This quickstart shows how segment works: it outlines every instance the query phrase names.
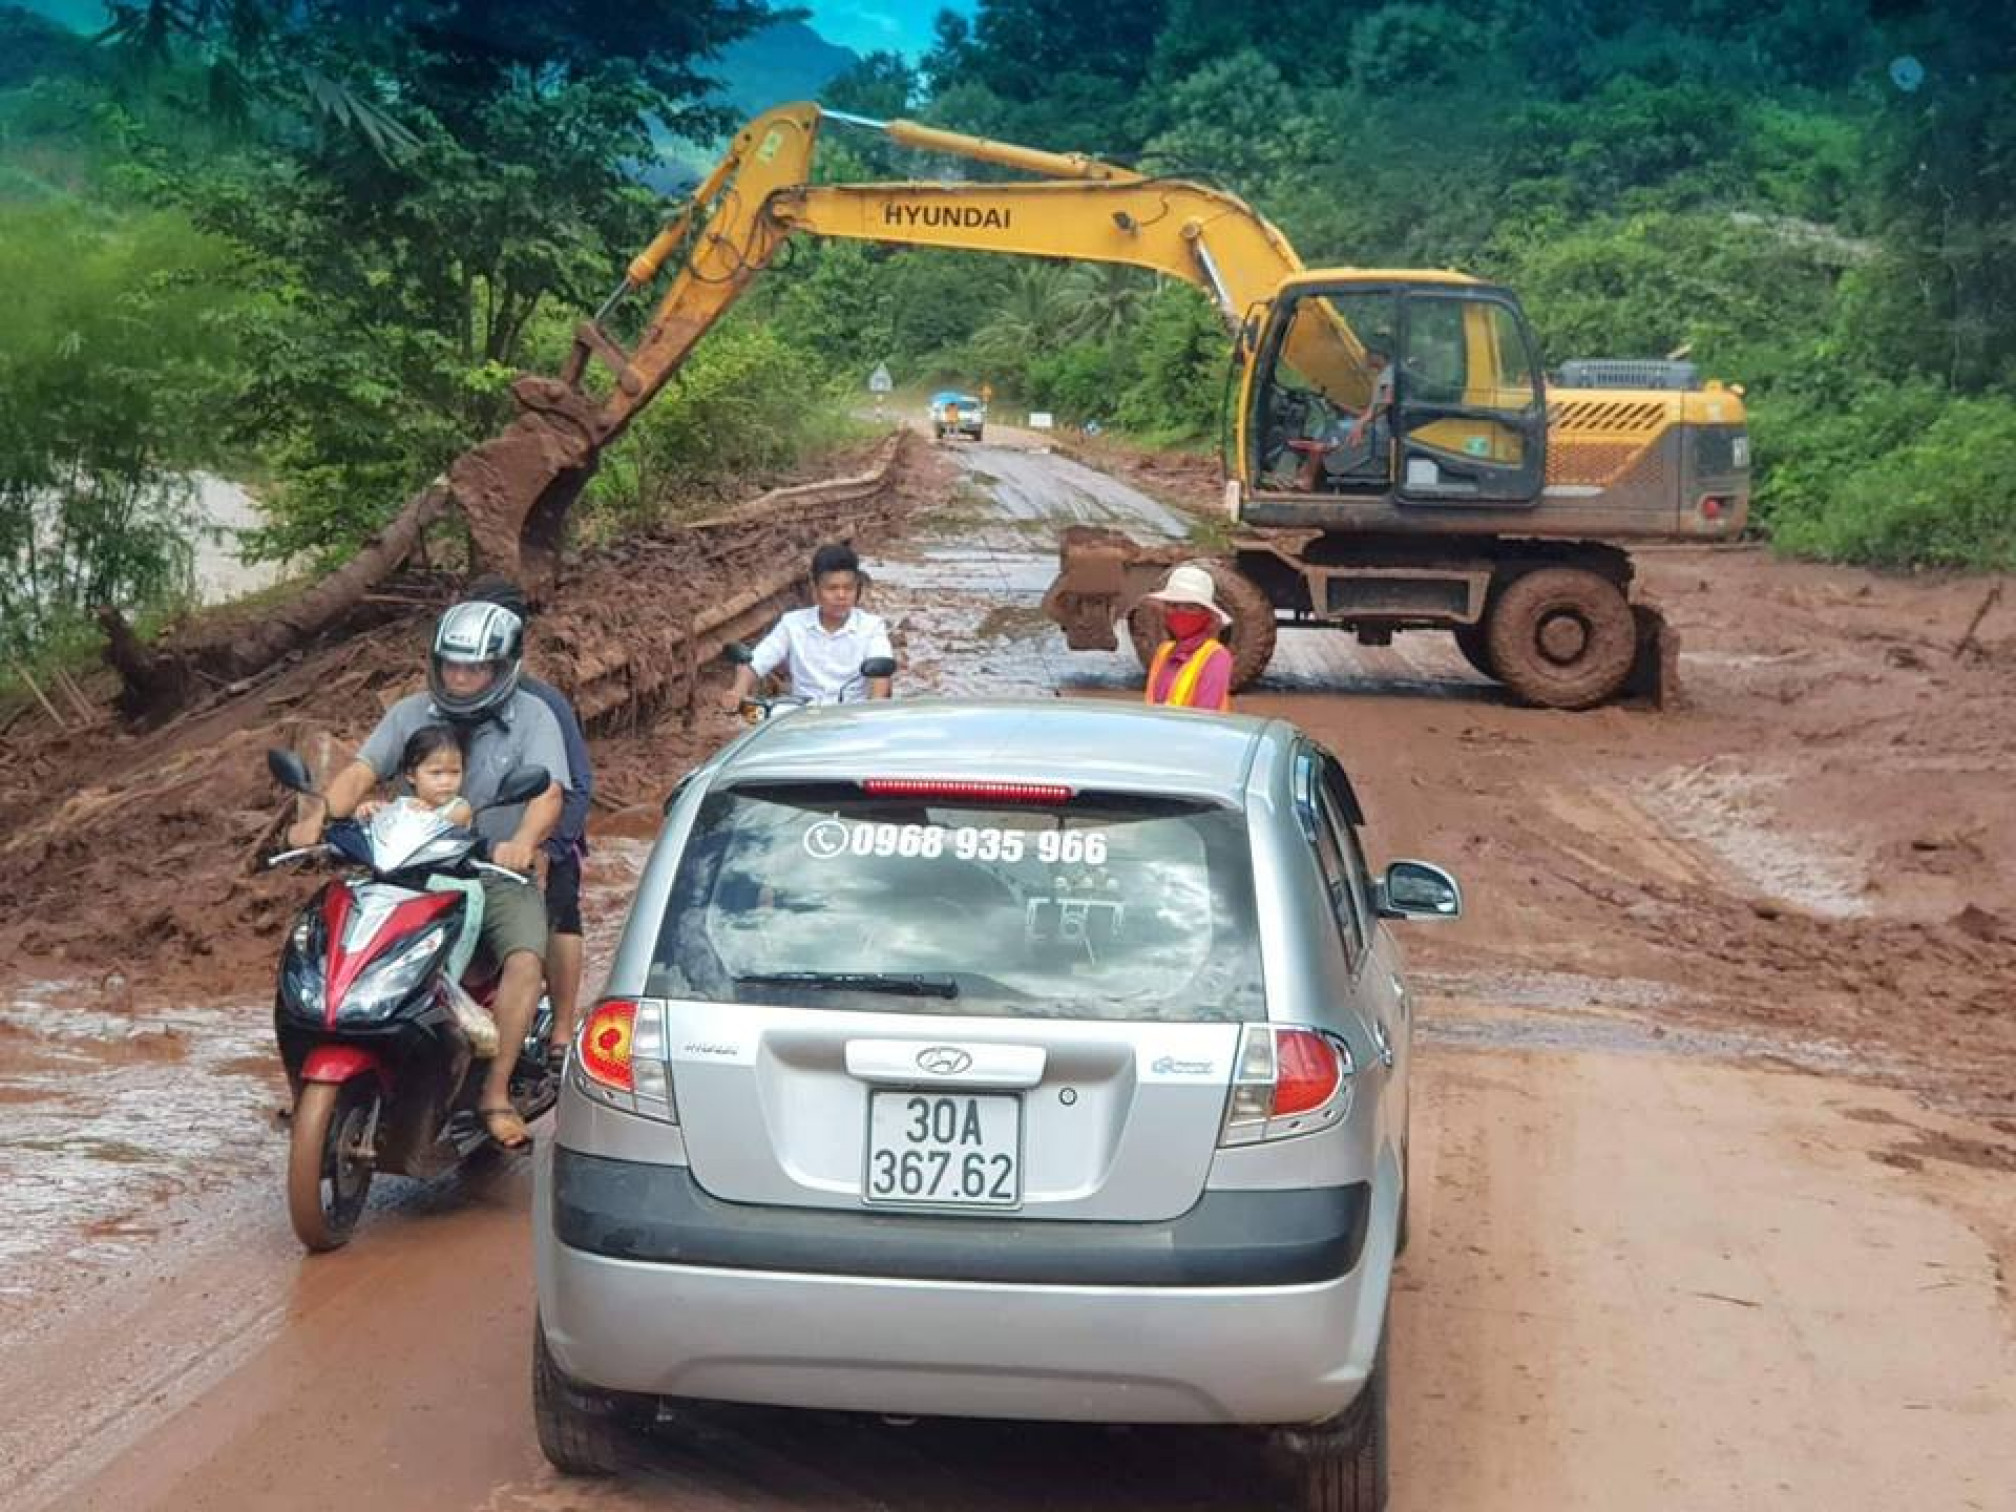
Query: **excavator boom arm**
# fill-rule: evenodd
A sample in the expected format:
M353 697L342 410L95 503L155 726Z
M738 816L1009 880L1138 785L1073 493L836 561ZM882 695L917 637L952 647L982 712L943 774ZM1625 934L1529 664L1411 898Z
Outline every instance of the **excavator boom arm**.
M523 413L512 429L460 458L448 474L484 562L541 584L553 576L566 513L606 447L667 383L697 343L794 234L1124 264L1185 280L1205 292L1234 331L1303 265L1281 232L1234 195L1190 181L1152 177L1084 155L1050 153L904 122L874 123L795 103L752 120L687 203L635 259L596 319L583 325L559 379L522 378L514 391ZM815 185L812 170L819 128L827 120L880 130L902 145L1044 175L1036 182L921 182ZM1363 350L1347 326L1335 321L1312 338L1313 323L1299 321L1289 356L1304 373L1363 383ZM625 351L601 325L617 304L657 282L669 267L671 276L641 336ZM582 383L590 361L606 366L615 380L607 396L593 397Z

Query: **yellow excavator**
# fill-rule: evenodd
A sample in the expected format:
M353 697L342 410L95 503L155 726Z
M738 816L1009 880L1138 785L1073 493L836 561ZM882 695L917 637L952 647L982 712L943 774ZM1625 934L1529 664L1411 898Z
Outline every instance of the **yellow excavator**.
M543 583L554 573L566 515L605 449L664 386L699 339L795 235L1127 264L1188 281L1206 294L1226 321L1237 369L1225 452L1230 545L1209 562L1229 613L1236 687L1261 675L1281 624L1334 625L1376 645L1407 629L1448 629L1472 664L1536 705L1587 708L1634 686L1655 696L1670 679L1673 644L1654 608L1631 600L1630 541L1724 539L1743 529L1749 502L1748 439L1740 390L1697 381L1682 362L1569 363L1564 386L1548 386L1529 324L1511 292L1454 272L1305 268L1281 232L1236 196L1199 183L897 121L870 121L801 102L755 118L580 330L560 375L519 379L516 423L456 461L447 478L485 564ZM1123 620L1141 647L1158 634L1143 596L1190 547L1141 545L1113 532L1073 528L1061 543L1061 570L1044 603L1073 648L1113 648ZM1019 170L1025 180L816 184L811 173L818 134L828 124L875 131L908 148ZM621 346L605 327L619 304L663 284L635 343Z

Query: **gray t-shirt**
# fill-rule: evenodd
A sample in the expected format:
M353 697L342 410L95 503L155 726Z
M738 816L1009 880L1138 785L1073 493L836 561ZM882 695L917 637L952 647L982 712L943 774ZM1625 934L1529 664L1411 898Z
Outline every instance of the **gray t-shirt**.
M519 766L540 766L565 789L572 779L560 727L550 710L537 699L519 689L500 711L470 731L462 795L477 811L476 832L493 841L508 840L515 834L525 814L525 804L484 810L507 774ZM416 693L391 706L357 754L383 781L394 778L406 740L424 725L448 722L426 693Z

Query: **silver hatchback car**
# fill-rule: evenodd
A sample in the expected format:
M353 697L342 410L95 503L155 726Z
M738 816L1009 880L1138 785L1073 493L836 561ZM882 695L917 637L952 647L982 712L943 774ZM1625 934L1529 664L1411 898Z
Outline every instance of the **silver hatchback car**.
M1373 877L1359 843L1359 804L1338 761L1289 723L1073 702L860 704L807 710L763 724L690 775L673 796L600 1001L585 1018L534 1185L538 1296L534 1399L543 1450L563 1470L614 1469L624 1429L675 1397L911 1415L1267 1425L1292 1452L1298 1505L1329 1512L1385 1502L1385 1322L1392 1267L1405 1231L1410 1011L1384 918L1457 915L1457 884L1440 869L1404 860Z

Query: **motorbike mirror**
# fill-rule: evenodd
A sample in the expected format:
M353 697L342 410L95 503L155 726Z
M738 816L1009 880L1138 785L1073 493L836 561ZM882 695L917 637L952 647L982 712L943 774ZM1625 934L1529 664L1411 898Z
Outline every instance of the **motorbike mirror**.
M723 646L722 659L739 666L753 664L754 653L746 644L735 642Z
M512 769L500 783L495 795L486 808L504 807L528 801L544 792L551 783L549 771L544 766L525 766Z
M877 657L864 660L860 669L863 678L876 679L892 678L898 669L895 659L890 657Z
M316 791L305 761L293 750L274 748L267 751L267 764L269 772L278 783L294 791L312 795Z

